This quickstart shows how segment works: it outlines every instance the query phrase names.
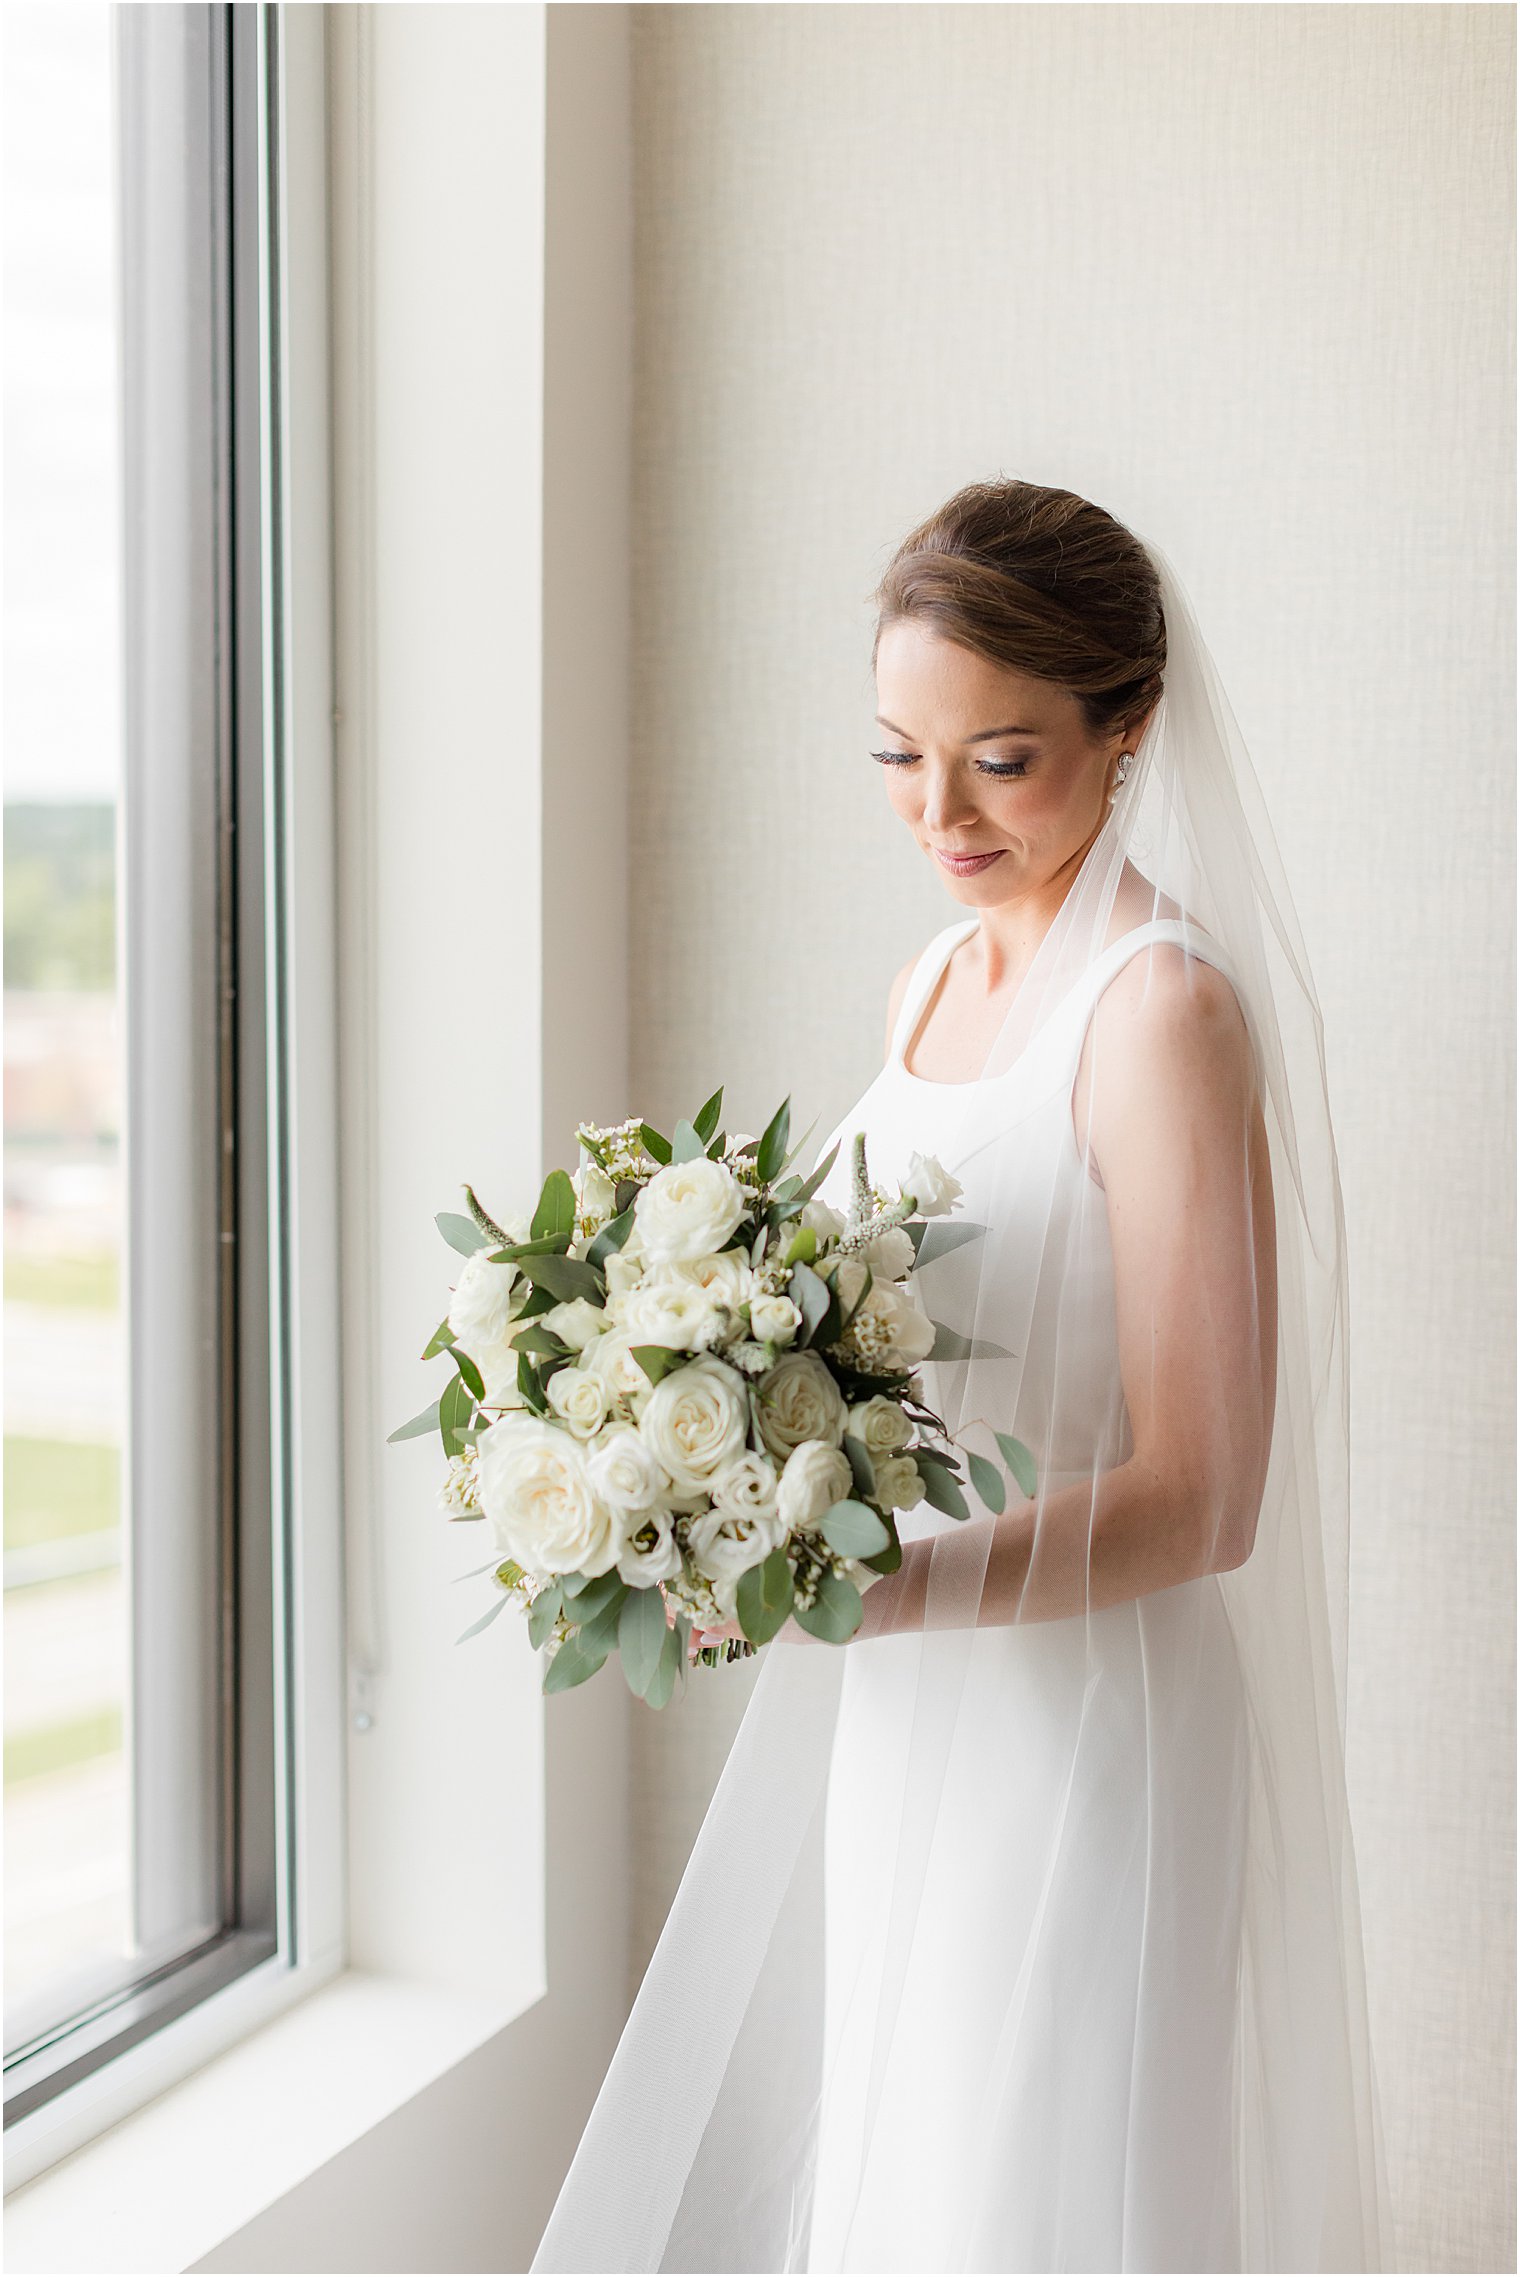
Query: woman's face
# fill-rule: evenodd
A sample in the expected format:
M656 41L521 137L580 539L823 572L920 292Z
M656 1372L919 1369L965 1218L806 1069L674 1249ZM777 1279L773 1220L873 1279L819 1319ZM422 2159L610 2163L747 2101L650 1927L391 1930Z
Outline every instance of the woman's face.
M958 901L969 908L992 907L1048 886L1079 860L1107 817L1114 762L1121 750L1135 748L1121 730L1095 738L1074 695L1062 687L993 663L911 618L899 618L882 630L875 670L881 741L873 754L884 767L889 799ZM946 859L956 854L991 858L969 866Z

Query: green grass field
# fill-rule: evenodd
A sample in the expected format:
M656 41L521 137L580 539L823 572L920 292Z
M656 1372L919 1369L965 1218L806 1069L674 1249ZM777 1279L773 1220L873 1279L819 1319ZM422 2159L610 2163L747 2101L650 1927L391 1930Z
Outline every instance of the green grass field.
M7 1300L34 1304L115 1311L120 1303L119 1259L111 1252L82 1256L52 1256L6 1255L4 1270L4 1295Z
M94 1443L6 1436L4 1443L4 1545L11 1549L112 1527L120 1522L120 1450L112 1446Z

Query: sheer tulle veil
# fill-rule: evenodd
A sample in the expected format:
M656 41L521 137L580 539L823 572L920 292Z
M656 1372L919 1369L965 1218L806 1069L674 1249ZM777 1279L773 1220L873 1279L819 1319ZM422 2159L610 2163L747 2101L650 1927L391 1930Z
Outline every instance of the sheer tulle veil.
M1126 2268L1152 2268L1150 2210L1159 2194L1188 2187L1189 2098L1203 2073L1192 2020L1167 2012L1167 1955L1218 1940L1233 2002L1219 2038L1216 2102L1233 2174L1228 2267L1250 2270L1376 2270L1392 2256L1344 1766L1349 1506L1346 1241L1319 1001L1257 777L1187 597L1168 559L1149 542L1166 624L1165 680L1130 769L989 1049L984 1074L1033 1101L1072 993L1097 981L1140 876L1181 936L1166 953L1228 977L1248 1031L1276 1220L1275 1411L1264 1488L1249 1556L1136 1612L1093 1605L1064 1624L1101 1687L1117 1621L1129 1621L1143 1658L1143 1749L1160 1753L1209 1711L1213 1685L1239 1686L1243 1743L1218 1761L1221 1821L1239 1852L1238 1915L1221 1925L1170 1824L1161 1781L1146 1806L1144 1935L1124 1985L1149 2078L1192 2083L1130 2102L1102 2166L1123 2194ZM863 2173L897 2034L921 1906L955 1849L942 1798L959 1716L972 1712L974 1642L989 1624L1018 1625L1022 1606L995 1602L989 1523L966 1523L922 1505L903 1515L903 1536L932 1535L921 1625L912 1634L833 1647L781 1637L770 1645L663 1932L533 2264L536 2271L806 2270L833 2002L870 2003L856 2155ZM1015 1116L983 1173L982 1234L922 1252L918 1281L927 1310L963 1340L924 1366L925 1399L960 1446L1000 1463L995 1431L1013 1432L1036 1453L1035 1558L1094 1538L1103 1472L1129 1452L1123 1396L1097 1438L1068 1395L1092 1302L1071 1262L1090 1253L1108 1197L1097 1182L1032 1195ZM871 1927L885 1965L845 1985L825 1985L825 1801L851 1654L911 1655L895 1851ZM990 2005L958 2050L986 2123L987 2200L945 2207L943 2270L984 2269L1001 2157L997 2112L1050 2017L1036 2014L1029 1972L992 1967ZM1095 1905L1077 1812L1056 1816L1038 1869L1047 1904L1067 1917ZM1073 2080L1109 2023L1076 1981L1044 1990ZM1243 1357L1221 1338L1217 1381L1197 1393L1217 1420L1224 1477ZM1188 1271L1188 1244L1240 1238L1238 1217L1183 1223L1176 1267ZM1074 1782L1095 1723L1084 1709L1040 1742L1068 1750ZM967 1905L966 1938L998 1938L996 1904ZM1237 1191L1243 1199L1262 1170L1243 1129ZM1041 2186L1055 2194L1083 2183L1052 2160ZM932 2128L926 2126L924 2187L933 2188ZM1090 1073L1094 1100L1107 1072L1099 1050ZM1010 1480L1008 1510L1031 1507Z

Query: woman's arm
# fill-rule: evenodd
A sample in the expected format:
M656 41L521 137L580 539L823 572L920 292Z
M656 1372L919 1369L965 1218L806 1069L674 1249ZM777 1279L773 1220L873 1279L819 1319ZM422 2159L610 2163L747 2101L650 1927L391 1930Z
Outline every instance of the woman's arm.
M1250 1555L1269 1454L1276 1380L1275 1222L1267 1143L1248 1032L1234 990L1222 974L1166 944L1125 965L1101 998L1088 1034L1074 1100L1087 1147L1102 1179L1113 1251L1120 1371L1134 1448L1127 1461L1048 1495L1037 1521L1033 1502L905 1544L903 1566L869 1590L857 1638L936 1625L964 1626L963 1608L977 1597L976 1626L1068 1617L1241 1564ZM1089 1066L1101 1069L1101 1083L1083 1080Z

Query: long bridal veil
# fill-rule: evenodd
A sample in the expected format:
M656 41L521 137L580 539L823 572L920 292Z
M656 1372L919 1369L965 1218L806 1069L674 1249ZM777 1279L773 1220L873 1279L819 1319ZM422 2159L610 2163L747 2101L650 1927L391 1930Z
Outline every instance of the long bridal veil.
M899 1517L903 1538L930 1541L915 1628L839 1648L780 1638L767 1647L751 1698L650 1965L533 2264L534 2271L799 2270L829 2266L811 2233L824 2180L836 2239L885 2146L902 2156L904 2093L921 2097L920 2187L934 2191L939 2128L973 2129L972 2187L943 2206L938 2269L993 2269L1013 2194L1039 2190L1057 2258L1017 2266L1084 2267L1061 2210L1095 2188L1118 2193L1125 2268L1159 2268L1157 2204L1226 2179L1216 2269L1381 2270L1391 2254L1344 1766L1349 1498L1346 1246L1318 999L1259 786L1239 729L1175 571L1149 543L1164 619L1164 683L1127 777L989 1048L983 1077L1008 1085L1005 1125L979 1171L979 1237L922 1249L918 1281L929 1313L956 1333L924 1367L925 1401L960 1448L992 1465L1034 1544L1011 1594L991 1517L923 1504ZM1226 976L1248 1035L1255 1090L1234 1163L1158 1163L1138 1137L1127 1208L1144 1210L1146 1179L1187 1197L1167 1221L1170 1269L1183 1293L1261 1282L1260 1189L1269 1176L1275 1303L1233 1308L1190 1344L1197 1455L1189 1510L1229 1532L1252 1423L1251 1385L1270 1384L1271 1433L1250 1553L1199 1580L1117 1604L1098 1582L1111 1474L1133 1451L1125 1396L1094 1413L1092 1350L1110 1197L1092 1176L1031 1178L1019 1121L1066 1088L1088 1012L1127 956L1138 872L1171 960ZM1062 1672L995 1736L1011 1783L1036 1745L1053 1808L1038 1818L1039 1854L1018 1860L1022 1910L1005 1917L995 1890L944 1891L962 1861L964 1814L1003 1807L1003 1792L966 1793L963 1722L997 1704L978 1651L1007 1631ZM850 1763L852 1657L889 1652L898 1665L886 1872L855 1923L827 1908L830 1762ZM937 2078L913 1990L926 1936L951 1920L973 2012L942 2019L955 2079ZM1014 1433L1037 1458L1032 1498L1007 1475L996 1434ZM1083 1112L1125 1074L1095 1044ZM1118 2011L1128 2058L1118 2094L1108 2092ZM1134 1830L1115 1868L1111 1817ZM839 2118L841 2065L851 2066L847 2124Z

